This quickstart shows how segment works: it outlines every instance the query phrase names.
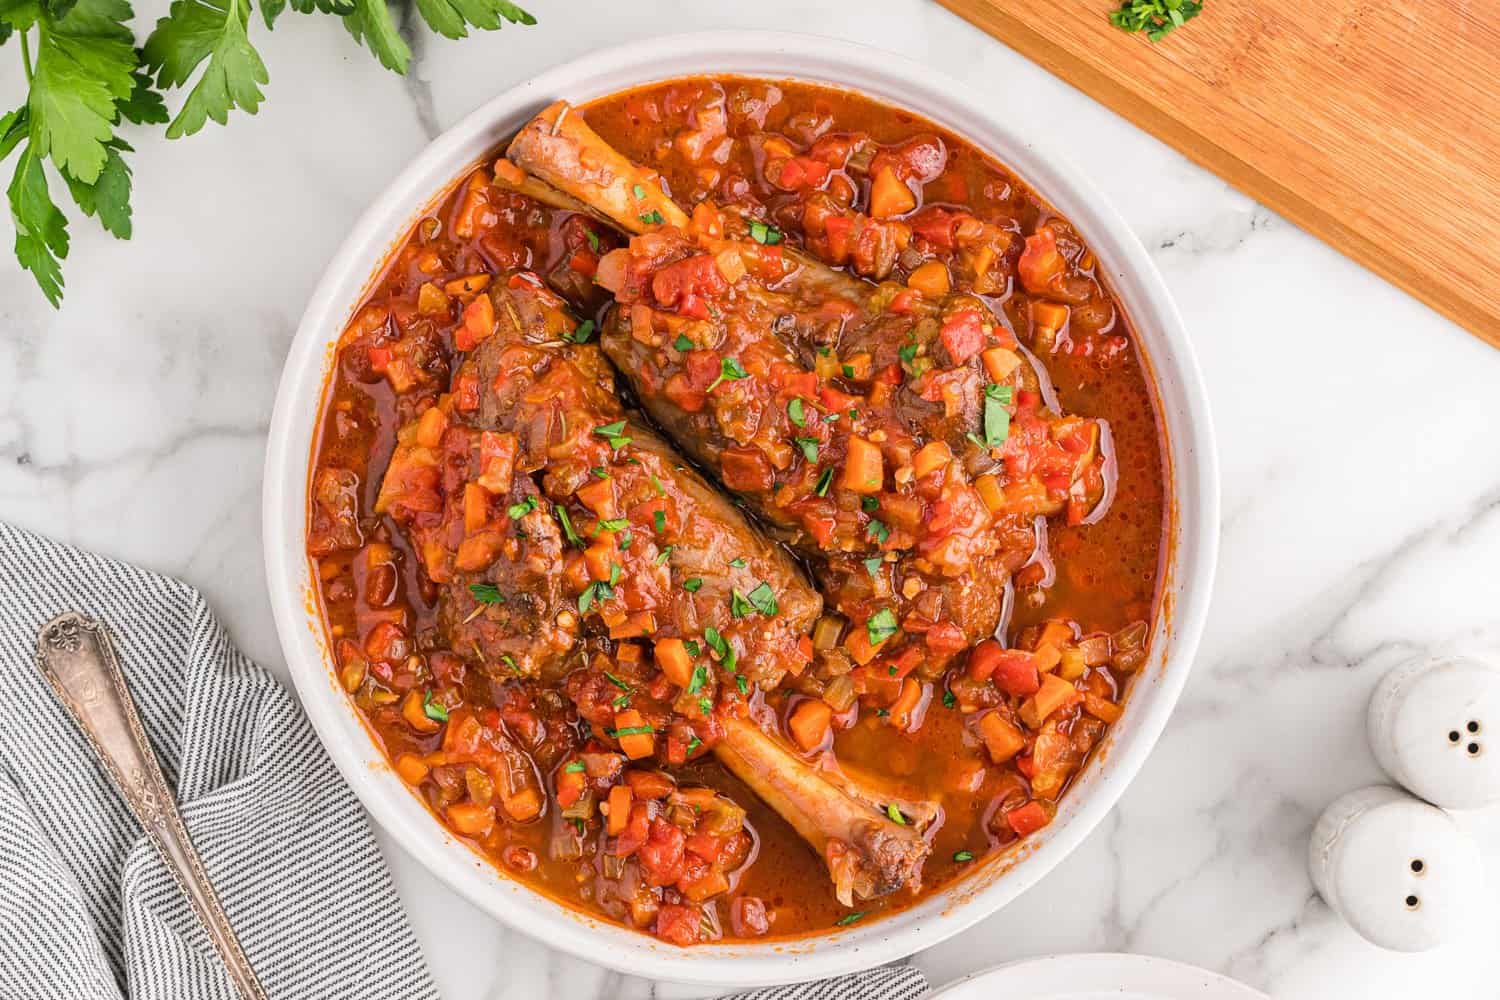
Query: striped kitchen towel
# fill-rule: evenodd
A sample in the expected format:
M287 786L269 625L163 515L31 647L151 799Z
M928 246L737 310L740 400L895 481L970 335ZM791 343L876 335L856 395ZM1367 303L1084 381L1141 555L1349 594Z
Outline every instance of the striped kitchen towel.
M108 625L141 720L177 798L186 826L252 965L273 1000L426 999L438 996L366 817L321 747L299 705L268 673L236 651L196 590L174 579L66 546L0 522L0 818L0 1000L239 1000L209 940L79 731L33 662L38 629L62 611L80 611ZM862 975L747 993L737 1000L914 1000L927 991L924 976L913 967L886 967Z
M0 999L13 1000L238 1000L205 932L33 660L39 626L63 611L78 610L108 624L146 732L177 795L185 823L253 967L272 998L434 998L438 996L363 811L321 748L300 706L268 673L235 650L197 592L179 581L86 553L0 523L0 688L7 704L0 714Z

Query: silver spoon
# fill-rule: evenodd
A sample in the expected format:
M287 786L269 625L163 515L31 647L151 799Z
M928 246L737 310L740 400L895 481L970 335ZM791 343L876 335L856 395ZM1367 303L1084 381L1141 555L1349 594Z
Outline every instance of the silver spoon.
M81 729L112 780L200 919L243 1000L267 1000L267 996L235 935L192 844L138 716L106 628L102 623L76 612L65 612L43 626L39 633L36 658L39 667Z

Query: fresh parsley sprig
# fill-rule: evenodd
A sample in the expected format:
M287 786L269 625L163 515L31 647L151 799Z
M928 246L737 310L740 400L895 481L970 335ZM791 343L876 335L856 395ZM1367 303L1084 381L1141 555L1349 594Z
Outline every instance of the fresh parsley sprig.
M249 35L253 0L175 0L139 50L130 24L136 15L127 0L0 0L0 46L14 34L28 93L18 107L0 117L0 162L19 152L6 196L15 228L15 257L55 308L65 292L61 265L70 248L69 221L53 197L48 168L60 178L76 206L119 240L132 235L130 145L119 133L124 125L165 126L168 139L193 135L210 120L225 125L232 110L256 114L270 76ZM385 0L260 0L260 14L268 30L289 6L295 13L333 15L389 69L405 74L412 56ZM463 38L470 28L495 31L504 23L531 25L536 19L509 0L416 0L417 11L434 31L448 38ZM174 118L168 111L162 93L176 88L190 88Z

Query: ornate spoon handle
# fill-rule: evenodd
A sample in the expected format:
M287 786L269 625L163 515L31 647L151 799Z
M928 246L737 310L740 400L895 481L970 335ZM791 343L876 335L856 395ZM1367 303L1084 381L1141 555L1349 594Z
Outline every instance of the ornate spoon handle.
M37 664L72 715L204 926L243 1000L267 1000L267 995L234 934L184 826L168 786L148 742L105 627L100 622L75 612L64 613L43 626L38 636Z

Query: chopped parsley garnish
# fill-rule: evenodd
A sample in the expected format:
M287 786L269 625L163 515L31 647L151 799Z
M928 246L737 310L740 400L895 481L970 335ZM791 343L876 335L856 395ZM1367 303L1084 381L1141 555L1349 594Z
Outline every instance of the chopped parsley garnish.
M845 378L853 379L855 375L855 368L851 365L845 364L841 366L842 373Z
M878 556L865 559L863 562L868 574L872 578L877 578L884 560Z
M866 621L867 635L871 646L877 646L896 634L899 629L894 613L888 608L877 612Z
M722 382L728 380L735 381L747 378L748 374L737 359L732 357L721 358L721 372L709 385L705 391L711 392Z
M564 766L565 773L580 773L585 771L585 764L581 761L573 761Z
M798 445L805 459L809 462L816 462L818 458L820 442L818 438L812 437L803 437L799 436L794 438L794 442Z
M751 613L753 607L745 596L736 589L731 593L731 613L734 618L742 618Z
M914 342L909 342L898 349L898 354L901 360L905 364L911 364L915 359L918 349L918 345Z
M689 655L695 658L701 654L701 648L695 640L685 640L684 645Z
M699 699L698 705L702 714L706 716L712 714L713 708L713 703L711 699L704 697Z
M707 627L704 633L705 640L713 651L719 654L721 661L728 670L734 671L737 664L737 657L733 648L723 636L715 628Z
M675 546L669 544L663 548L655 558L655 565L662 565L667 562Z
M611 705L614 709L618 710L629 706L632 694L626 693L618 696L611 701Z
M625 736L642 735L650 735L655 733L655 729L650 725L640 725L610 730L606 728L606 733L616 738Z
M640 221L649 225L663 225L664 219L660 211L654 209L651 211L639 216Z
M698 748L702 746L702 742L695 734L689 741L686 747L686 753L691 754Z
M1119 8L1109 13L1110 24L1127 32L1144 32L1151 42L1156 42L1200 13L1203 5L1202 0L1124 0Z
M606 469L602 466L596 466L590 470L592 475L601 480L606 480L610 478L610 476Z
M816 494L821 497L826 496L833 477L833 471L832 466L824 469L818 480L815 489Z
M703 579L695 577L684 580L683 585L683 589L690 593L695 593L703 586Z
M601 249L601 242L598 236L591 229L585 229L584 233L589 246L594 253L598 253Z
M790 419L795 426L802 427L806 426L805 410L803 400L799 397L795 397L787 402L787 412Z
M861 498L861 505L863 510L868 513L873 513L879 509L879 502L874 496L866 496Z
M984 392L985 399L983 418L983 428L984 444L990 448L998 448L1004 444L1009 434L1010 420L1009 412L1005 408L1012 400L1012 387L991 384L986 386Z
M532 495L525 498L522 502L510 505L508 508L508 515L513 520L519 520L523 518L528 514L537 509L538 503L536 496Z
M607 439L611 449L618 449L629 443L631 438L623 435L627 424L625 420L621 420L605 425L595 426L593 434Z
M889 538L890 534L890 529L881 521L877 519L872 519L867 526L868 535L879 544L884 545Z
M618 584L622 571L618 564L611 563L610 568L610 574L608 584L612 587Z
M696 694L700 691L707 680L708 674L707 668L700 665L694 668L687 691L690 694Z
M754 241L763 245L775 245L781 243L783 239L783 235L780 230L775 227L759 221L752 220L749 224L749 234Z
M504 604L506 600L505 596L499 592L497 586L491 583L476 583L469 585L469 590L473 598L480 603L489 605Z
M432 701L432 694L430 690L424 694L422 706L424 714L428 719L439 722L447 722L449 717L448 710L442 705Z
M621 689L628 692L633 690L629 684L608 671L603 671L604 675L612 684Z
M891 820L900 825L906 825L907 822L901 811L896 804L892 803L886 807L886 813Z
M954 853L953 858L955 862L965 863L974 860L974 854L967 850L961 850Z
M620 551L627 551L631 546L633 542L633 534L628 530L623 532L619 535L617 544Z
M739 569L746 568L747 564L745 560L741 557L737 557L728 564L733 568Z
M778 614L779 606L774 592L767 582L763 581L751 590L747 596L751 604L764 616L770 617Z
M627 527L629 523L627 518L600 519L597 523L593 534L596 538L601 532L618 532Z
M569 339L573 342L579 344L587 343L595 331L596 327L594 321L590 319L586 319L577 326L571 334L565 335L565 339Z
M577 534L566 509L560 505L554 505L554 513L563 527L565 538L569 543L582 547L584 543L581 537Z
M736 685L740 693L743 695L747 694L749 689L748 681L743 674L735 674Z
M823 417L824 423L833 423L840 419L840 414L836 413L830 413Z
M847 926L856 922L865 916L864 911L856 911L845 915L836 921L836 926Z
M513 658L508 654L503 654L501 657L502 662L504 662L511 671L517 674L521 672L519 667Z
M577 606L580 613L587 613L595 603L610 599L614 596L613 588L608 583L597 581L590 584L578 597Z
M650 479L658 496L665 496L666 491L661 481L657 476L653 474Z
M954 707L956 703L956 698L952 691L945 689L942 698L942 703L944 707L950 709Z
M666 519L664 511L658 509L653 512L653 524L655 532L659 534L664 533L666 529Z
M638 184L633 186L632 190L634 197L638 200L643 200L646 196L646 190L642 185Z
M679 333L676 338L673 345L677 351L685 353L694 349L695 345L683 334Z

